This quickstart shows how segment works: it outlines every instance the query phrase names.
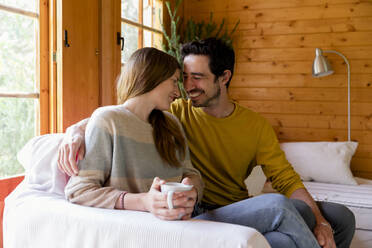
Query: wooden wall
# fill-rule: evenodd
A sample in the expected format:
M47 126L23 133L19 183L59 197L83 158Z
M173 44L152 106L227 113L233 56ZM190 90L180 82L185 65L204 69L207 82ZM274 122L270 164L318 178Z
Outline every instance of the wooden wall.
M230 87L230 95L243 105L262 114L272 123L281 141L347 141L347 69L342 58L336 55L327 55L335 71L334 75L316 79L311 76L311 69L316 47L323 49L333 49L342 53L349 59L351 66L351 139L359 142L358 149L352 161L352 168L354 175L372 178L372 0L229 0L184 0L184 17L199 20L207 20L212 10L217 21L225 17L230 29L236 21L240 21L234 44L237 57L236 72Z

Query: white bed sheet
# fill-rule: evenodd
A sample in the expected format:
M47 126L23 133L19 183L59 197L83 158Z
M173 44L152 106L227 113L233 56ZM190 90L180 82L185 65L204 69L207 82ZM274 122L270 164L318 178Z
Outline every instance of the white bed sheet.
M29 189L24 181L6 198L4 214L4 248L13 248L36 247L40 248L61 247L77 248L112 247L157 247L162 248L219 247L259 247L266 248L270 247L265 238L253 228L236 225L199 220L183 221L163 221L148 213L135 211L121 211L86 207L69 203L60 195Z
M304 182L307 189L314 199L320 201L326 201L338 203L342 204L346 206L354 213L356 220L356 229L372 230L372 180L357 178L356 179L359 185L346 185L334 184L311 182Z

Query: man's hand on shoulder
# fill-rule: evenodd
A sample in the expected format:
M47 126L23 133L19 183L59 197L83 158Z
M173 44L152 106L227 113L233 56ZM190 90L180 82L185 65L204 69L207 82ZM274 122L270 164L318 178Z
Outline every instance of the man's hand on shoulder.
M65 136L59 148L58 153L58 158L57 162L59 170L70 176L78 175L78 165L77 167L78 160L83 160L85 153L85 129L88 119L86 119L68 128L67 128Z

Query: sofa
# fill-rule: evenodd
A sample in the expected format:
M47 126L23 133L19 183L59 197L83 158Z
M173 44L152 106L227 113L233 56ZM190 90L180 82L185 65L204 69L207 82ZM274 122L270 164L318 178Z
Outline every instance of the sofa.
M270 248L264 236L253 228L237 225L200 220L178 221L164 221L159 219L147 212L115 210L87 207L70 203L64 198L64 187L68 178L58 170L56 161L58 147L63 137L63 133L36 137L29 141L18 154L18 159L25 168L25 178L5 200L5 205L3 221L4 248L13 248L36 247L40 248L61 247L78 248L85 247L89 248L100 247L157 247L161 248L220 247L228 247L251 248L255 247Z

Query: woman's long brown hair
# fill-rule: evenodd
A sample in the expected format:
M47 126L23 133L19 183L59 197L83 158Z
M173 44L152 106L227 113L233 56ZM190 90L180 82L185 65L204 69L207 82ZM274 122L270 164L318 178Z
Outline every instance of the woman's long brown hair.
M158 85L172 76L180 66L175 58L155 48L142 48L133 53L126 64L117 85L117 90L118 104L122 104L130 98L144 94L152 90ZM150 114L149 121L153 128L153 136L155 145L162 159L172 167L181 167L180 159L183 160L185 156L186 143L184 137L178 124L173 120L165 115L162 111L154 109ZM178 160L177 152L180 158Z

